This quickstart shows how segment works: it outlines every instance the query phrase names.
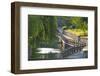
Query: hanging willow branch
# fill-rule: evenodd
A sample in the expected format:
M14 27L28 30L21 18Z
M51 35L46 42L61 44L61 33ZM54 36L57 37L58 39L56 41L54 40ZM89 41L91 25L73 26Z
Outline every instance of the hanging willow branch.
M52 16L39 16L29 15L28 18L28 42L30 47L33 48L41 47L41 43L45 42L45 44L49 44L52 39L53 41L56 37L57 22L57 21L56 17Z

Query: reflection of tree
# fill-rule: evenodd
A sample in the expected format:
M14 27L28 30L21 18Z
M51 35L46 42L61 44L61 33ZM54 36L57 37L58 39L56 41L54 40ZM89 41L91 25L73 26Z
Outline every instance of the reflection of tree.
M55 54L51 52L49 53L48 54L48 59L54 59L55 58Z
M39 58L40 54L38 52L40 51L36 49L33 49L32 54L32 59L35 59Z

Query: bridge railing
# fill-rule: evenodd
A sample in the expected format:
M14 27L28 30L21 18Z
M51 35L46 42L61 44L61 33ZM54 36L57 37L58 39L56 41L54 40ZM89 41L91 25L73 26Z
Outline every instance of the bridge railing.
M73 40L75 39L71 40L73 39L68 39L63 36L63 34L59 34L61 33L58 34L65 43L65 44L75 46L79 45L86 44L87 40L81 39L80 37L79 41L80 40L79 42L77 39Z
M66 48L63 52L62 50L62 56L63 58L67 58L69 56L78 52L82 51L82 48L86 45L80 45L82 46L77 46L71 47L67 49Z
M62 52L62 56L65 58L70 55L71 55L80 51L82 51L83 47L85 47L87 44L87 39L85 38L81 38L73 34L66 31L65 33L65 31L62 33L59 32L58 34L64 42L65 46L70 45L74 45L69 47L68 47L63 50ZM68 39L65 37L63 36L66 35L72 38L73 39Z

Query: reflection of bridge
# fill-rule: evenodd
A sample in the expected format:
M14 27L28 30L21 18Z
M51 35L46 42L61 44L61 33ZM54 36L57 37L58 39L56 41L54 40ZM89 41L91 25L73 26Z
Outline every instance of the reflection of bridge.
M57 35L59 39L60 44L59 44L62 51L61 51L63 58L67 58L67 57L76 53L81 52L84 47L87 46L87 39L83 39L78 36L75 35L66 31L60 32L58 29L58 35Z

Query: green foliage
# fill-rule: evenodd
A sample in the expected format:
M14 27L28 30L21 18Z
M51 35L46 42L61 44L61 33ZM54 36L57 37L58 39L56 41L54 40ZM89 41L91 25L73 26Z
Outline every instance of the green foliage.
M87 30L87 23L83 18L85 17L72 17L70 21L71 23L71 24L75 25L77 29L86 30Z
M39 48L39 43L40 45L41 41L46 41L44 42L48 43L52 40L54 40L56 36L55 37L56 31L55 31L57 27L57 24L56 17L50 16L51 17L47 16L35 16L29 15L28 18L29 22L28 20L28 28L29 26L28 31L28 35L29 45L35 48L38 46Z
M84 32L84 36L85 35L87 34L88 26L88 20L87 19L89 18L85 17L62 17L63 21L62 25L63 23L63 27L62 27L64 30L67 29L65 30L70 29L71 30L78 29L83 30L80 32ZM77 33L79 34L79 30ZM76 31L75 30L75 32L76 32Z
M51 46L50 42L56 39L56 35L57 31L56 33L57 25L57 18L53 16L39 16L29 15L28 18L28 46L29 44L30 48L32 48L32 50L33 58L38 56L37 53L39 51L36 50L37 46L38 48L41 47L50 47Z
M75 17L71 18L71 23L77 27L74 29L80 29L82 31L79 31L84 33L80 33L80 36L83 35L81 36L85 35L83 36L87 35L88 26L87 19L86 17Z
M67 31L74 34L78 36L87 36L87 31L84 31L80 29L68 29Z

